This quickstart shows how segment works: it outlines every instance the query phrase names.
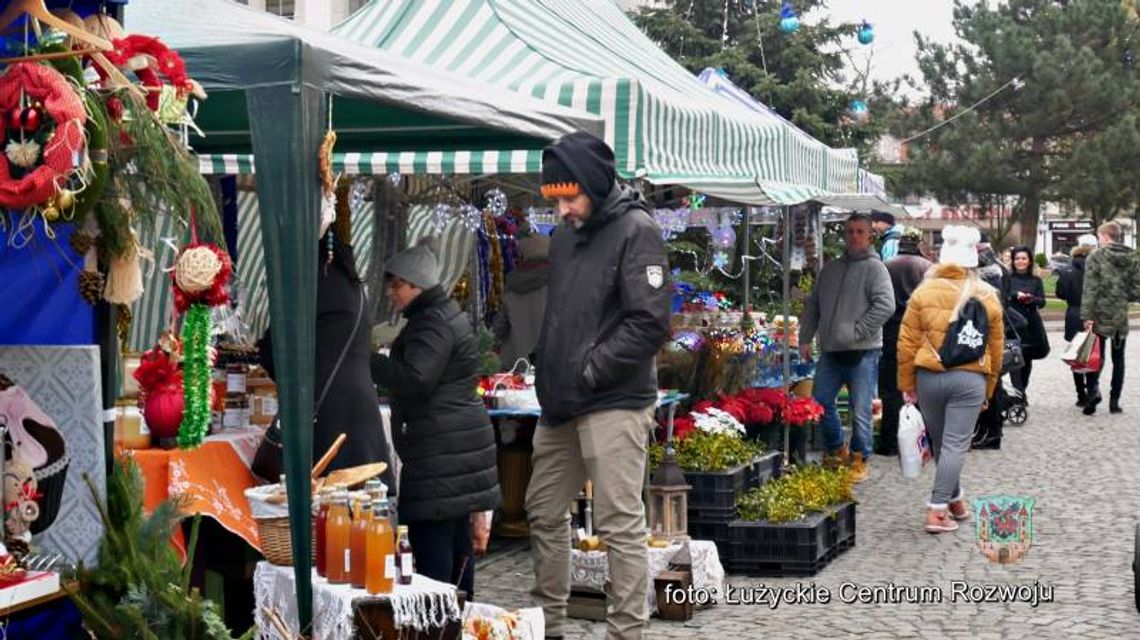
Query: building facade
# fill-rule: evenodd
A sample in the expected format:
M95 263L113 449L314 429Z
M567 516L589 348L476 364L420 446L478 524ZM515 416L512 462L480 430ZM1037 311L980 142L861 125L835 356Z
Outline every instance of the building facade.
M240 3L284 17L292 19L312 27L327 31L344 20L371 0L236 0Z

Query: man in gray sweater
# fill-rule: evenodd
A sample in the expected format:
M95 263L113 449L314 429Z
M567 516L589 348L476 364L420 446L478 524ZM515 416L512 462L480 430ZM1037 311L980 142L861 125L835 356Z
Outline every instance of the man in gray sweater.
M854 213L845 223L845 254L823 268L801 318L799 339L801 354L805 360L811 357L812 340L818 335L820 356L816 368L813 396L825 409L822 427L830 462L850 464L856 482L864 481L868 474L866 464L873 452L872 407L883 340L883 326L891 317L895 308L893 285L888 272L872 247L872 225L869 217ZM845 384L848 388L854 425L850 448L845 444L836 406L839 391Z

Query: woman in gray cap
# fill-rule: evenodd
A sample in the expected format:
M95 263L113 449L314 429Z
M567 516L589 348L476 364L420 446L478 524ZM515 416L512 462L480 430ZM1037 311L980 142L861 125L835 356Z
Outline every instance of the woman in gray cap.
M440 270L435 256L427 246L419 245L397 254L384 266L387 294L395 310L402 313L408 321L393 343L389 356L373 355L372 380L388 389L392 406L393 442L403 465L400 478L398 514L400 523L408 526L417 573L456 585L474 597L474 554L470 528L470 514L496 508L500 502L494 435L487 413L476 391L479 356L474 332L469 318L440 286Z

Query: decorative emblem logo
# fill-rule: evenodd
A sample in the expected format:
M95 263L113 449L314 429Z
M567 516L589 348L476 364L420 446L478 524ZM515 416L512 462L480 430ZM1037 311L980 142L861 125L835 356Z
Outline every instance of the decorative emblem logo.
M649 265L646 269L648 284L655 289L659 289L664 283L664 268L659 265Z
M980 551L991 563L1012 564L1017 562L1027 554L1033 540L1033 514L1034 500L1029 498L1006 496L977 497L973 502L975 521L975 535Z
M972 320L967 320L966 324L962 328L959 332L958 337L958 344L971 348L979 348L984 342L984 337L976 328Z

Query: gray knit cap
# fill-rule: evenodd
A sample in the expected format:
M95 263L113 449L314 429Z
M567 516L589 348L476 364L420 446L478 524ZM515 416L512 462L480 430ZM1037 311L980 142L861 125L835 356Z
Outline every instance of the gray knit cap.
M440 284L440 270L436 256L428 246L421 244L402 251L391 258L385 265L385 273L398 277L421 289L429 289Z

